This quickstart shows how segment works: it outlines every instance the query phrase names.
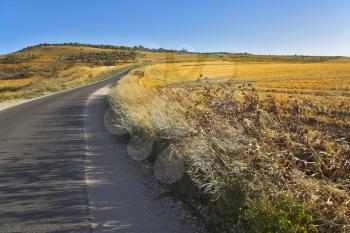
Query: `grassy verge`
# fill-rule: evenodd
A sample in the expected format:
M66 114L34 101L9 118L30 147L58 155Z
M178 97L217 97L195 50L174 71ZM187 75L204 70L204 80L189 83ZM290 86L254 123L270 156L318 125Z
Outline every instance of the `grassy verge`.
M220 61L187 63L158 64L135 70L117 83L111 97L121 114L123 126L135 135L169 141L173 152L184 160L184 176L173 185L174 192L182 196L205 221L210 231L215 232L349 232L350 218L350 139L349 135L350 125L350 64L348 60L306 64L284 63L234 63Z

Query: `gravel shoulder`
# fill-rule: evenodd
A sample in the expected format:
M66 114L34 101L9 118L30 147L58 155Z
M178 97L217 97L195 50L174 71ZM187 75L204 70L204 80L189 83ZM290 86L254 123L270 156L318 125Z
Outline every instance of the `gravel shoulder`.
M106 87L99 90L89 97L85 121L85 133L87 149L87 161L86 176L88 196L92 216L94 224L93 228L95 232L138 232L161 233L165 232L174 233L188 233L203 232L200 222L190 212L182 202L175 198L168 195L161 195L168 192L167 187L160 184L155 178L150 167L148 167L146 163L133 160L128 156L126 147L129 140L129 136L116 136L110 133L105 129L104 122L104 115L108 110L107 95L110 88Z
M16 99L12 100L8 100L1 102L0 103L0 111L6 109L20 104L25 103L32 100L33 99Z

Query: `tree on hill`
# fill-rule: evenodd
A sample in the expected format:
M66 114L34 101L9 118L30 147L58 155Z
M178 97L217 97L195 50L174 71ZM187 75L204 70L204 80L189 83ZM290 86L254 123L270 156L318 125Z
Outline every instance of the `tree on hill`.
M120 50L122 51L106 52L100 52L82 53L71 55L67 57L66 58L67 61L75 63L77 62L90 64L95 65L113 65L119 62L126 62L135 61L137 57L138 53L134 51L124 50Z

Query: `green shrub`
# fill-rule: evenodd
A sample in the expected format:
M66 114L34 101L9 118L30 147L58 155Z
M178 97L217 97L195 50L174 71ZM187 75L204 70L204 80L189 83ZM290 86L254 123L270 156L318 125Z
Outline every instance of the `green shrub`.
M305 204L299 204L290 196L283 196L271 199L267 195L263 195L256 199L252 199L248 198L246 201L246 207L239 216L237 224L235 228L236 232L263 233L271 232L296 233L316 232L311 215L305 208Z
M121 50L123 51L103 52L96 52L84 53L74 54L67 57L65 59L70 62L74 62L74 63L78 62L96 65L110 65L110 66L114 65L119 62L135 61L138 55L138 53L134 51L125 51Z
M232 181L225 184L222 190L220 197L214 201L210 202L210 214L211 218L209 228L215 231L220 230L220 232L235 232L235 225L237 222L240 212L244 205L244 202L246 198L246 194L243 190L242 184L236 181Z

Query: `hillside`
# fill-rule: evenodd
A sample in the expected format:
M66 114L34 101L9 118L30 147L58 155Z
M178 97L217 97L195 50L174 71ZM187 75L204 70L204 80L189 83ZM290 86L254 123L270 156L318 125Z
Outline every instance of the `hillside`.
M28 98L41 95L47 93L82 85L99 80L120 70L136 63L137 52L126 50L117 50L79 46L61 45L63 46L44 45L46 46L38 46L22 50L8 55L4 55L0 57L0 101L3 100L17 98Z

